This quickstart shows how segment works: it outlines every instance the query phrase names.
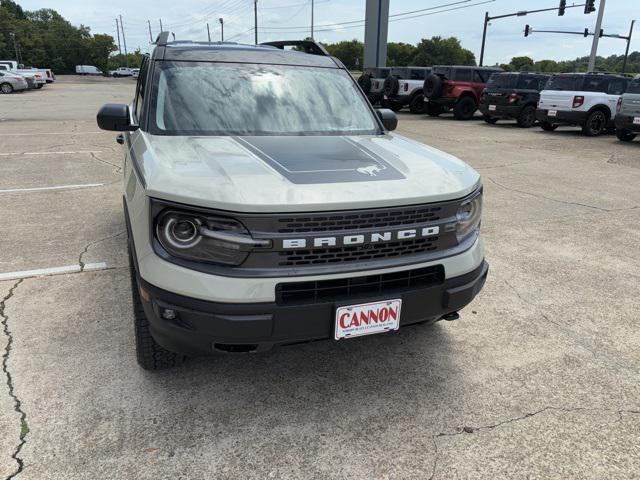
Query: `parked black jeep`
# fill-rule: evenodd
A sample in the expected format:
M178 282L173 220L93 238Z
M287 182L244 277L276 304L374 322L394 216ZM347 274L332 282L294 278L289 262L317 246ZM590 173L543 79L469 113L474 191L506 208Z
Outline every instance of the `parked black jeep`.
M515 119L519 127L526 128L533 126L536 120L536 109L540 96L540 92L546 84L550 76L536 73L524 72L520 73L496 73L491 76L481 97L479 108L486 122L493 125L500 119Z

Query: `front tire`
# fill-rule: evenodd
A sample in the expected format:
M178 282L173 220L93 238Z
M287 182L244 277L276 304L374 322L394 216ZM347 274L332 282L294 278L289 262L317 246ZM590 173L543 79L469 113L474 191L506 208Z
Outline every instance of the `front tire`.
M138 283L130 245L128 243L128 252L129 256L133 311L136 355L138 364L145 370L161 370L175 367L183 363L185 356L167 350L158 344L151 334L149 323L144 310L140 296Z
M616 131L616 135L619 140L625 142L630 142L634 140L636 137L638 135L630 131L626 130L617 129Z
M424 96L422 94L418 94L413 97L410 103L409 108L411 113L416 114L424 114L426 109L426 105L424 100Z
M607 115L603 111L599 110L595 110L589 114L585 123L582 129L583 134L587 136L597 136L603 133L607 126L608 120Z
M9 94L13 93L14 90L12 85L8 83L2 83L0 86L0 91L4 94Z
M428 102L426 106L426 112L429 116L433 117L437 117L443 113L444 113L444 107L441 105L436 103Z
M454 117L459 120L468 120L472 119L477 109L477 105L474 99L468 96L460 99L455 105L453 109Z
M531 128L534 124L536 120L536 108L530 105L525 107L524 107L517 119L517 125L521 128Z
M541 128L545 131L551 132L556 130L558 127L558 125L549 123L550 122L542 121L540 124Z

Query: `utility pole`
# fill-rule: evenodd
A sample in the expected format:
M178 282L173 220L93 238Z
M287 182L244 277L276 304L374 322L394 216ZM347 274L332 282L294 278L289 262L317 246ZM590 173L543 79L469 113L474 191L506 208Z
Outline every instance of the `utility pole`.
M224 22L222 17L218 19L221 25L221 41L224 42Z
M125 53L125 66L128 67L128 55L126 43L125 33L123 24L122 19L122 15L120 15L120 25L122 32L122 37Z
M314 37L314 0L311 0L311 33L310 38L313 39Z
M16 58L16 62L20 62L18 51L18 49L15 37L15 33L10 33L11 38L12 36L13 41Z
M625 73L627 64L628 57L630 46L631 38L632 38L635 21L636 20L632 20L630 29L629 34L627 38L627 43L624 60L622 69L622 73Z
M208 42L211 43L210 29L209 24L209 23L206 24L207 28Z
M119 23L117 17L116 20L117 34L118 42L118 46L119 54L122 55L122 52L120 38L120 28Z
M254 0L254 10L255 30L255 43L257 46L258 42L258 23L257 6L258 0Z
M479 66L483 66L484 58L485 47L486 41L487 29L489 22L490 18L489 15L489 11L485 12L484 26L481 47L481 51L480 55Z
M153 40L151 28L150 20L148 20L148 24L150 39L150 43L153 43Z
M590 57L588 67L588 71L594 71L597 52L599 41L599 35L594 35ZM596 23L595 32L601 32L602 24L604 13L606 0L600 0L598 15Z
M162 21L163 20L159 19L160 31L161 33L163 30L163 28Z

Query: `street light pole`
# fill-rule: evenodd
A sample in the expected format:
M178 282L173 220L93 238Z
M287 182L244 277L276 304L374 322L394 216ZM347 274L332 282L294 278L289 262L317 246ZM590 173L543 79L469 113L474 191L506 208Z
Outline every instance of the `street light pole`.
M591 72L595 70L595 64L597 52L599 41L599 35L594 35L591 52L589 60L588 69ZM606 0L600 0L598 15L596 23L595 32L600 32L602 28L602 25L605 7Z
M630 47L631 38L632 38L635 21L636 20L632 20L631 23L629 34L627 39L627 43L624 60L622 69L622 73L625 73L627 64L629 51Z
M221 25L221 41L224 42L224 23L223 18L219 18L219 21Z
M314 0L311 0L311 27L310 31L311 33L310 38L313 39L314 37Z
M15 37L15 33L10 33L11 38L12 36L13 41L16 58L16 62L20 62L17 45Z
M208 41L210 44L211 40L210 31L209 23L206 24L207 28Z
M258 0L254 0L254 11L255 31L255 43L257 46L258 42L258 23L257 6Z
M479 66L483 66L484 56L485 47L486 41L487 29L489 21L489 13L485 11L485 16L483 33L482 40L481 51L479 63Z

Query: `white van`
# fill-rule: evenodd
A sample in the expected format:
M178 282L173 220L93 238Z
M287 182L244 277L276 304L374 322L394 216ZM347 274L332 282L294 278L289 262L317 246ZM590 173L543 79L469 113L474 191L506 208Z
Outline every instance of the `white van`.
M81 75L103 75L103 72L96 67L91 65L76 65L75 70L76 68L76 74Z

